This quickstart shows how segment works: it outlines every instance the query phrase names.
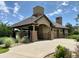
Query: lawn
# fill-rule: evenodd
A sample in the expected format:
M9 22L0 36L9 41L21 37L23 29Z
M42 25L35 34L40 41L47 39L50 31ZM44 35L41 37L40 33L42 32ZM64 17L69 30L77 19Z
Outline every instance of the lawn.
M68 37L66 38L73 39L79 42L79 34L77 35L73 34L73 35L66 36Z
M9 48L6 48L0 47L0 54L3 53L7 52L8 50L9 52Z

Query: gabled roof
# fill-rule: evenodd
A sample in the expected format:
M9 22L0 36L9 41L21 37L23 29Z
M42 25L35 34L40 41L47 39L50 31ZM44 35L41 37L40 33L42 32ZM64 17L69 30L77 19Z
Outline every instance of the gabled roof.
M32 16L27 18L27 19L21 21L12 25L12 27L16 27L25 25L32 24L39 19L43 17L44 17L49 21L51 25L53 25L51 21L49 20L47 16L43 15L37 17L36 16Z
M44 17L49 21L51 26L57 28L68 28L57 23L53 24L48 18L46 15L42 15L37 17L36 16L32 16L27 18L27 19L21 21L12 25L12 27L17 27L30 24L34 24L35 22L36 21L43 17Z

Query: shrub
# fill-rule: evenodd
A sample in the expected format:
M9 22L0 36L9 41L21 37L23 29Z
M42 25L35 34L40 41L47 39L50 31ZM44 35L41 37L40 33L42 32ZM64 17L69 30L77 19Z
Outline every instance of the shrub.
M11 45L15 43L15 42L13 38L5 37L3 37L4 41L2 42L4 43L6 48L13 46Z
M71 52L69 51L70 50L62 46L58 45L54 54L55 57L58 58L67 58L71 57Z
M6 24L4 24L4 23L0 21L0 37L3 37L8 36L9 37L12 33L12 28Z
M75 39L77 41L79 41L79 35L71 35L66 38Z
M75 31L74 30L73 35L79 35L79 31Z
M29 43L30 42L28 38L28 36L24 36L21 41L23 43Z
M68 23L65 25L68 29L68 35L71 35L74 29L72 25L73 24Z
M0 44L3 44L3 40L4 39L0 38Z

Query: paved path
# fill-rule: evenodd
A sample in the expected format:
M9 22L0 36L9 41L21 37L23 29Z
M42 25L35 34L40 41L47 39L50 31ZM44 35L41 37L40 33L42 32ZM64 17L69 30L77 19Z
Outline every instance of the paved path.
M75 47L76 42L75 41L68 39L70 40L66 39L56 39L52 40L40 41L28 44L24 44L19 46L17 46L10 48L10 51L6 53L0 54L0 59L1 57L4 58L2 57L7 58L33 58L31 57L37 58L35 57L41 58L52 52L54 52L57 45L59 45L59 44L64 46L68 48L72 51L76 50L74 49Z

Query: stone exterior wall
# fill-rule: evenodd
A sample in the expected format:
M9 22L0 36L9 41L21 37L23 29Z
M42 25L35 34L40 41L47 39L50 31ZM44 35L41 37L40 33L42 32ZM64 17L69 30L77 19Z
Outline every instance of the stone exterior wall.
M53 38L57 38L57 29L56 28L52 28L53 30L52 29Z
M55 36L54 32L54 28L51 28L51 40L54 39L54 34Z
M43 24L48 25L46 26L50 27L50 24L48 20L45 19L47 18L43 17L37 21L38 25Z
M67 36L68 34L68 30L66 29L65 28L63 33L63 29L53 28L52 29L54 30L51 31L53 35L53 38L63 38ZM57 33L57 29L59 32L60 33Z
M42 34L40 33L41 35L43 36L44 39L51 39L51 26L50 26L50 22L45 17L43 17L36 22L38 23L38 26L41 26L40 30L41 30ZM42 26L43 26L43 27ZM43 35L42 35L43 34Z
M59 29L59 38L63 38L63 29Z

